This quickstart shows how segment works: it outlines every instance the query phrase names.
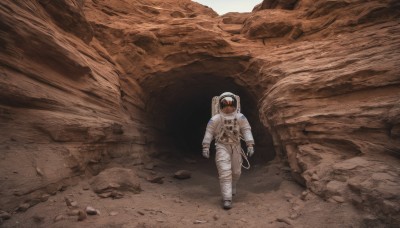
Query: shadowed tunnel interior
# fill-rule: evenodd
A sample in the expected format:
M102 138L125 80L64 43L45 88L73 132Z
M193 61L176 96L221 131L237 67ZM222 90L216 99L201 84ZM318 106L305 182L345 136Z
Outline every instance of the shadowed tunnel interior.
M256 94L252 94L251 90L236 83L233 77L210 74L199 74L188 73L188 74L169 72L154 76L141 85L148 92L147 111L150 122L159 134L155 141L157 147L164 151L182 154L187 157L192 157L201 156L201 145L207 124L211 116L211 102L213 97L219 95L224 92L231 92L240 96L242 113L246 116L250 123L255 141L255 147L256 153L251 160L262 163L271 160L275 157L273 146L272 138L267 129L262 124L259 119ZM211 151L215 150L212 142ZM245 150L245 144L242 145Z

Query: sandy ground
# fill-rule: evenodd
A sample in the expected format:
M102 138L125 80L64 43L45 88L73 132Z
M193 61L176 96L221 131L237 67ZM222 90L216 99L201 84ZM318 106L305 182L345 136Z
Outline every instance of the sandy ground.
M84 190L87 185L87 181L83 180L76 186L68 188L64 191L52 196L48 200L33 207L24 212L14 214L11 219L4 222L2 227L168 227L374 227L373 222L368 225L368 217L355 209L352 205L324 201L311 193L302 198L302 193L305 189L294 182L290 176L288 169L277 163L253 166L250 170L243 170L242 178L238 184L238 194L234 196L233 208L227 211L222 209L216 168L213 159L207 160L198 157L195 164L182 160L176 160L168 162L159 162L152 170L148 170L141 166L130 167L137 169L140 176L152 173L157 173L165 176L163 184L151 183L141 178L142 193L136 194L125 192L122 199L100 198L91 190ZM100 215L89 216L83 221L77 221L77 216L67 216L69 210L63 197L69 197L78 203L78 207L83 209L89 205L100 211ZM181 180L173 178L173 173L181 168L191 171L192 175L191 179ZM53 221L58 215L62 215L60 221Z

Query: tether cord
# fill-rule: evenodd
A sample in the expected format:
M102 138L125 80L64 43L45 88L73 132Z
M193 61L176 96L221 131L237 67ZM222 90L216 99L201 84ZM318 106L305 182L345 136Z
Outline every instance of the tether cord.
M249 167L251 167L246 154L245 153L241 147L241 155L246 161L248 165L249 166L245 166L244 167L243 162L242 162L241 166L246 169L247 169L247 170L251 168Z
M251 166L246 154L241 146L241 150L240 153L241 151L241 156L245 159L248 165L249 166L244 166L242 161L242 165L241 166L246 169L249 170ZM245 141L242 135L240 135L240 139L244 141Z

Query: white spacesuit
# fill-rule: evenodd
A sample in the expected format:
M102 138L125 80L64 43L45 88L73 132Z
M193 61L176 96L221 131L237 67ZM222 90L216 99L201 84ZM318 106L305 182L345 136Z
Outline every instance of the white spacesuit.
M252 156L254 152L254 141L249 123L245 116L240 111L240 102L239 97L229 92L225 92L218 97L218 114L214 115L208 123L204 138L202 143L203 147L203 156L209 159L209 150L211 141L215 138L216 152L215 160L218 171L221 191L223 202L223 209L230 209L232 206L232 195L236 194L236 184L241 174L242 156L246 157L241 147L240 139L242 139L246 142L247 148L247 156Z

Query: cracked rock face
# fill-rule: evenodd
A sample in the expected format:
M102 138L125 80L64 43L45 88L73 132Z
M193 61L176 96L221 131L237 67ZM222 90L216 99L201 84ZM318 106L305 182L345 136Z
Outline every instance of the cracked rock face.
M243 111L252 125L256 143L256 160L262 163L274 159L288 163L296 180L325 199L339 203L350 202L362 209L376 214L389 223L399 224L400 204L400 105L400 4L395 0L357 1L313 1L309 0L289 1L264 1L250 13L231 13L219 16L211 9L187 0L171 0L131 1L75 0L39 1L4 1L0 3L0 72L0 210L11 211L23 202L33 206L43 194L53 194L74 183L74 177L82 174L97 175L108 161L139 165L150 156L177 151L197 154L206 123L210 117L210 102L212 97L229 90L241 96Z

